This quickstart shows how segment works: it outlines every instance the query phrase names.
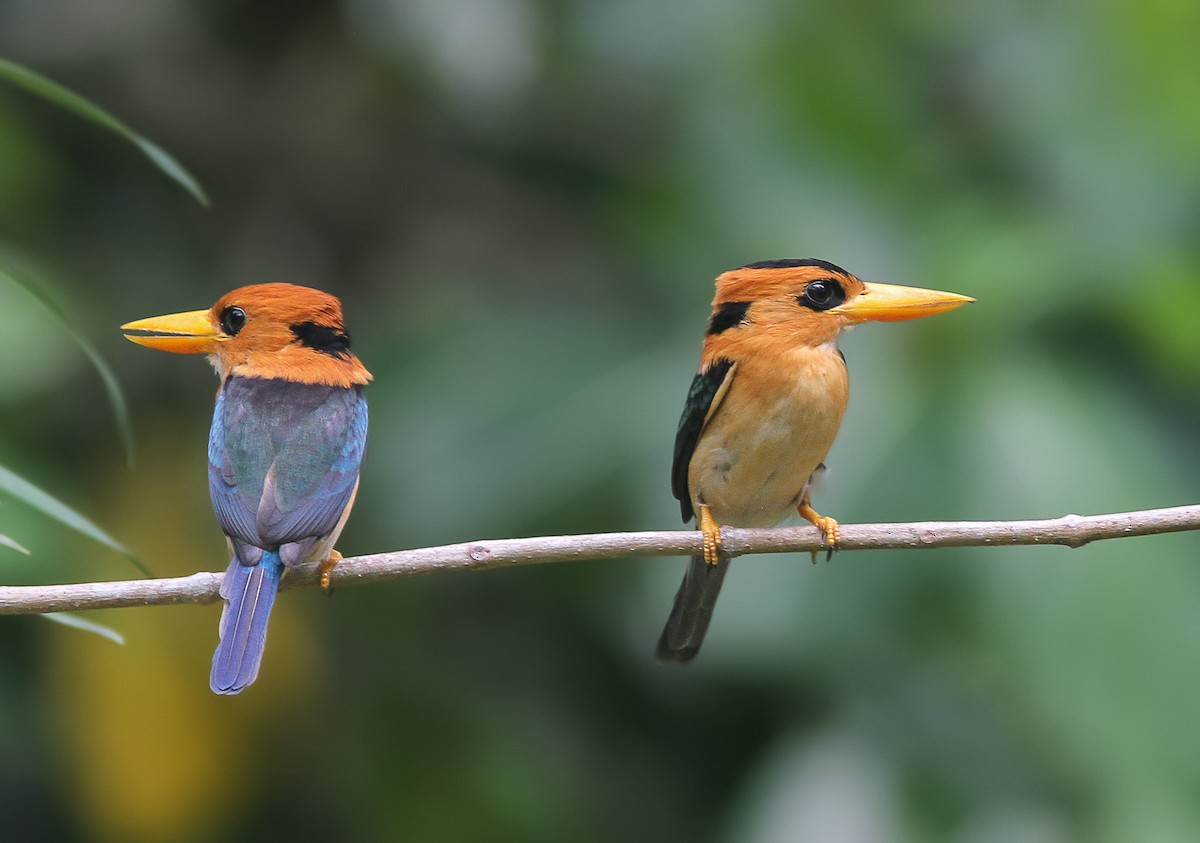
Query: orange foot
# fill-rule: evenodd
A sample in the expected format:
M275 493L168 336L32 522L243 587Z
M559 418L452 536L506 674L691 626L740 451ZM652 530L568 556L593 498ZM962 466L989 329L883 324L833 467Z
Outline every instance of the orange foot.
M832 517L822 516L813 509L806 497L798 506L798 513L804 518L817 527L821 534L822 542L826 548L826 562L830 559L834 551L838 549L838 545L840 541L840 527L837 521ZM815 565L818 551L812 550L812 558Z
M319 569L320 573L319 577L321 588L327 593L331 593L332 587L331 577L333 569L344 556L334 548L330 553L327 559L322 562Z
M710 509L707 505L699 504L700 518L700 529L703 534L703 554L705 561L708 565L716 565L719 561L721 542L720 526L712 516Z

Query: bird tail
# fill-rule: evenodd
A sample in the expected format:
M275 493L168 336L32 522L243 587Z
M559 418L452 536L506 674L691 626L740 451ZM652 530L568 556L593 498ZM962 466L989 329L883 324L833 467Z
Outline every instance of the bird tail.
M702 556L693 556L675 599L671 613L657 645L656 656L659 661L688 662L696 656L702 643L710 622L716 601L731 560L723 559L716 565L709 565Z
M268 619L282 576L283 564L277 551L264 550L257 565L245 565L235 553L228 568L219 593L226 601L219 627L220 640L214 654L209 686L216 694L237 694L254 681L259 670L265 644Z

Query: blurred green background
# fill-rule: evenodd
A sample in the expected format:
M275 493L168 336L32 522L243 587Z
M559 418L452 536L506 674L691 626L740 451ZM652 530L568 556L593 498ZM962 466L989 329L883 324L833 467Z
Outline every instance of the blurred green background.
M123 341L116 326L133 318L201 307L243 282L288 281L317 285L342 297L358 353L373 372L371 438L358 505L339 547L348 555L480 538L680 527L668 480L675 423L696 364L715 274L755 259L818 256L869 279L937 287L976 296L979 304L927 322L859 328L844 339L854 396L816 506L844 521L1049 517L1183 504L1200 499L1200 96L1200 5L1163 0L1051 3L533 2L529 0L348 0L338 3L10 0L0 5L0 53L86 95L174 153L212 195L206 211L119 139L14 87L0 84L0 250L39 280L114 367L128 392L139 456L128 469L101 383L71 340L22 290L0 286L6 352L0 370L0 461L87 514L164 576L225 568L225 549L206 500L205 444L216 380L203 361L152 353ZM846 553L814 568L806 555L739 560L699 661L686 668L655 665L651 654L685 561L635 559L431 577L280 599L260 681L240 698L215 698L205 684L220 608L184 606L93 613L127 637L125 646L25 617L0 622L0 817L9 840L882 841L1170 841L1200 838L1200 537L1188 534L1061 548ZM0 528L34 551L27 560L0 548L5 583L130 578L128 561L7 500Z

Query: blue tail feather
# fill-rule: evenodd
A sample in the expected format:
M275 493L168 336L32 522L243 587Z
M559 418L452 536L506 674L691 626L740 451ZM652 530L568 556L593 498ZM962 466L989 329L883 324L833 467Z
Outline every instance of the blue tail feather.
M235 555L226 573L220 592L226 602L219 628L220 641L213 656L210 687L216 694L237 694L255 680L262 660L269 615L282 577L283 565L278 551L263 551L259 564L247 566Z

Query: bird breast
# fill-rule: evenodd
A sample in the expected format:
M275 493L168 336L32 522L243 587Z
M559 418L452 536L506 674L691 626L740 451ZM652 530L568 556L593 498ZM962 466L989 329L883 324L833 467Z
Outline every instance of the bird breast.
M793 513L810 477L825 458L836 436L848 399L848 380L844 361L832 342L816 347L799 348L765 359L752 357L739 361L733 382L702 433L689 466L689 484L693 502L708 504L717 523L746 527L774 526Z

